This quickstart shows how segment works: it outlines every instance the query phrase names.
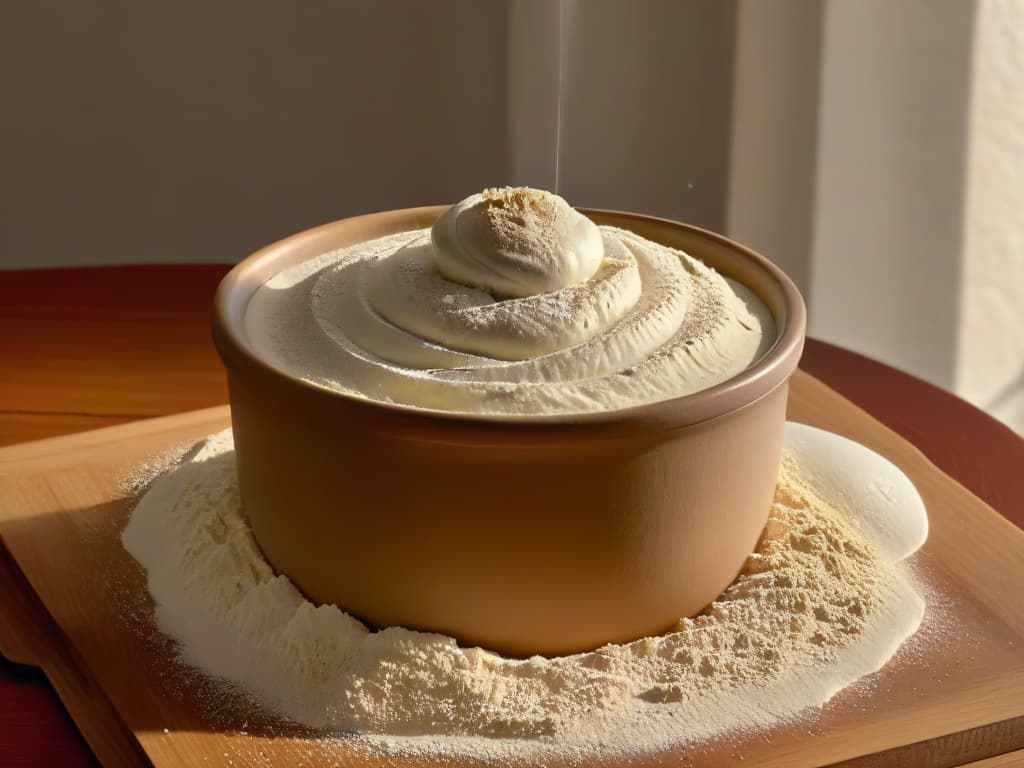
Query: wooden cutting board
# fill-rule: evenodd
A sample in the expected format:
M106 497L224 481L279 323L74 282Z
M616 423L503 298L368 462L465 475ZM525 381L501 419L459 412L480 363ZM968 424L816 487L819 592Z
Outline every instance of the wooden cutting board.
M266 719L175 664L169 644L153 631L142 572L120 546L119 537L132 501L122 482L139 464L228 425L228 409L221 407L0 449L0 559L0 650L11 660L42 666L99 759L109 766L272 765L422 765L426 763L370 755L346 740L325 741ZM888 457L911 477L927 503L932 528L927 544L913 560L930 602L925 627L882 671L841 692L832 701L795 722L762 733L635 759L630 765L903 766L953 766L1024 748L1024 534L928 462L914 447L818 381L798 371L791 390L790 418L851 437Z

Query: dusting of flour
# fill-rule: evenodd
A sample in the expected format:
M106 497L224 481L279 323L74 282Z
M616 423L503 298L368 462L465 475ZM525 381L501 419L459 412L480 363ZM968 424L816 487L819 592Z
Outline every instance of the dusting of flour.
M238 684L272 712L316 729L349 734L380 751L452 756L460 753L504 762L556 757L645 753L726 733L768 727L823 703L847 684L881 667L921 622L924 604L896 566L907 551L883 556L857 520L857 510L840 509L820 495L800 454L786 454L766 533L735 582L700 616L684 619L668 634L561 658L509 659L479 648L462 648L450 637L395 628L374 632L333 605L314 606L282 575L275 575L262 556L245 520L238 492L230 430L204 440L151 486L136 508L122 538L126 549L145 567L159 628L180 643L181 659L205 673Z

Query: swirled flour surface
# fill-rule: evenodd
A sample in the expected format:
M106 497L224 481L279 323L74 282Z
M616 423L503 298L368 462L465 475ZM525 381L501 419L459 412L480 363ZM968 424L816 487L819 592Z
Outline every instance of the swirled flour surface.
M668 399L702 390L733 377L759 359L775 341L776 329L770 311L750 289L685 254L613 227L582 226L567 213L519 231L515 253L503 248L501 236L483 237L470 224L401 233L324 254L277 274L256 292L245 311L245 331L253 351L279 369L331 389L375 400L451 412L529 415L605 411Z
M203 440L177 467L155 482L136 508L122 538L127 550L145 567L160 629L180 642L183 660L209 674L239 684L272 712L328 732L353 734L370 748L447 757L462 754L501 762L535 764L540 759L637 754L712 737L723 732L770 726L824 702L855 679L879 668L918 627L925 606L897 565L923 542L928 524L918 495L900 470L861 446L801 425L787 425L787 453L765 536L735 582L704 612L663 635L560 658L509 659L483 649L461 647L450 637L395 628L374 632L333 605L314 606L264 560L249 529L238 494L230 431ZM832 460L842 458L842 472L831 472Z

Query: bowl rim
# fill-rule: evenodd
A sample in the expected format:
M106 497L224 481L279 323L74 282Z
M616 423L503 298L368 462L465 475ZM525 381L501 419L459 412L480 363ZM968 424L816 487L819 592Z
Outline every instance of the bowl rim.
M750 286L767 305L776 321L776 341L761 358L731 378L703 390L659 401L594 412L539 414L495 414L440 410L372 399L335 390L302 379L270 364L258 355L247 342L244 325L245 312L252 295L271 276L295 264L314 258L316 254L295 255L320 246L319 254L355 243L334 242L345 230L367 230L363 242L389 234L427 227L450 205L441 205L391 210L343 218L296 233L261 248L239 262L221 280L214 298L212 329L215 344L229 374L241 374L247 381L318 401L325 407L344 410L349 418L395 427L407 433L424 430L438 438L438 430L465 435L537 429L593 432L605 428L622 429L678 428L698 424L751 405L784 384L795 370L803 349L806 327L806 309L800 291L782 269L758 253L722 235L694 226L665 218L607 209L576 208L599 224L610 223L628 230L630 222L647 228L680 230L734 255L764 274L777 292L778 300L772 303L754 286ZM272 271L267 267L285 262Z

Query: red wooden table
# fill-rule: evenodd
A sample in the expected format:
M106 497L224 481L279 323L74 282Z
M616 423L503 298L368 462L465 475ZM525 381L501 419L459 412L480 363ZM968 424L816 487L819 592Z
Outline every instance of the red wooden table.
M226 383L208 332L213 291L228 267L222 264L58 269L0 273L0 446L227 403ZM915 444L932 462L1018 525L1024 528L1024 441L1005 426L960 399L925 382L862 356L809 339L801 366ZM91 766L97 763L40 671L0 660L0 766Z

